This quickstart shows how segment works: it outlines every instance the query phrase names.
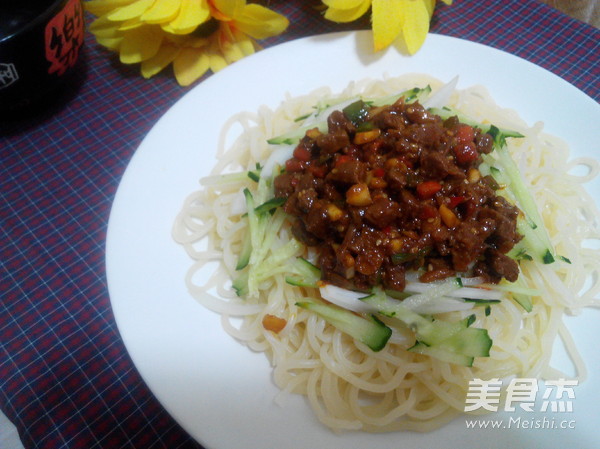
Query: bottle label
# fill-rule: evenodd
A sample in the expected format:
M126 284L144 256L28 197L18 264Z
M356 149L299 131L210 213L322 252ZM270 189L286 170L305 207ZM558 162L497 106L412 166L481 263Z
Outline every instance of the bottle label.
M47 23L45 30L46 58L51 64L48 70L50 74L55 73L60 76L64 74L69 68L74 66L77 61L80 48L83 43L84 35L84 23L82 6L80 0L69 0L63 9Z
M17 71L15 65L11 63L0 63L0 90L9 86L15 82L19 79Z

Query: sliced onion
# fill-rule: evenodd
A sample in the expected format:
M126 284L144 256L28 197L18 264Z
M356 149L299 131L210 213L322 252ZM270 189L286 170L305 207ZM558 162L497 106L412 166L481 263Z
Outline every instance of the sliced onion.
M240 215L244 214L248 211L246 201L243 192L240 190L236 195L230 205L230 215Z
M414 295L421 299L411 301L411 297L402 301L402 305L413 312L421 314L432 314L445 313L455 311L468 310L474 307L476 303L464 301L463 299L444 296L436 296ZM348 290L329 284L320 287L320 293L322 298L342 308L359 313L378 313L376 308L360 299L367 296L363 293Z
M301 124L304 126L315 124L322 121L328 117L333 112L337 110L341 110L353 103L360 100L361 98L357 96L335 103L323 110L315 113L306 118L306 120Z
M461 298L491 300L498 300L503 298L504 296L503 292L486 288L468 287L462 287L445 294L447 296ZM424 293L433 288L431 283L407 282L405 289L405 291L413 293Z
M432 96L427 99L422 103L423 107L427 109L432 108L441 108L447 105L451 96L455 90L458 82L459 77L456 76L446 84L436 91Z
M358 299L366 296L366 294L352 291L341 288L330 284L326 284L320 288L321 297L326 300L345 309L360 313L374 313L378 311L372 306Z
M286 145L284 146L278 145L276 149L270 154L262 169L261 168L260 176L263 178L272 176L273 168L277 165L284 165L286 161L292 157L296 145Z

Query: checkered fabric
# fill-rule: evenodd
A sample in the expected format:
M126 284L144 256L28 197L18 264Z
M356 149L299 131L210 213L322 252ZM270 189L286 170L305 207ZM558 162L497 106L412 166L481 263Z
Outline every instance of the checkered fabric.
M108 295L105 274L105 239L110 208L123 172L140 142L160 116L190 89L179 87L169 72L148 81L139 76L138 68L120 65L114 55L99 47L88 32L81 71L62 99L33 118L0 123L0 295L0 408L17 427L25 448L189 448L200 447L168 414L146 386L132 362L118 333ZM554 10L535 0L455 0L453 6L438 5L432 24L432 31L478 42L510 52L550 70L595 99L600 101L600 31ZM338 25L322 19L317 0L269 1L269 6L290 18L291 26L284 35L261 42L267 47L300 37L334 31L369 27L368 18L350 25Z

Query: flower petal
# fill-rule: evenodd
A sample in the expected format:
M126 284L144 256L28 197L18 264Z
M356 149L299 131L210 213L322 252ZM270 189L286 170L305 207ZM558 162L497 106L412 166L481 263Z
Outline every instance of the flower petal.
M452 5L453 1L454 0L440 0L447 5Z
M325 19L338 23L344 23L351 22L358 19L365 14L371 5L369 1L365 1L356 7L351 9L346 9L328 8L325 13L324 16Z
M227 62L223 56L217 52L211 52L213 53L209 53L208 57L210 66L210 69L214 72L219 72L217 71L222 70L227 66Z
M126 6L120 7L111 12L107 15L108 19L114 21L123 21L139 17L151 6L154 0L138 0Z
M262 39L280 34L288 27L289 23L288 19L284 16L258 4L250 4L244 9L243 14L235 19L236 28L252 37L256 39Z
M425 5L427 9L428 13L430 17L432 16L435 9L436 1L437 0L424 0Z
M370 5L371 0L321 0L327 7L335 9L339 9L343 10L356 8L359 7L362 3L366 3Z
M154 56L141 62L141 73L144 78L149 78L155 75L165 68L169 64L174 61L181 49L172 45L163 45Z
M124 31L133 29L144 25L144 22L140 21L139 18L135 18L123 22L119 24L119 28L118 26L119 31Z
M212 3L213 5L223 17L219 17L219 14L213 14L217 20L222 20L231 19L241 14L246 5L246 0L213 0Z
M178 14L175 19L168 23L163 25L163 29L174 34L187 34L193 31L202 23L206 21L210 18L210 9L207 0L181 0L181 6Z
M123 41L123 37L97 37L96 39L99 44L110 50L117 51L118 51Z
M90 31L97 37L115 37L120 36L119 31L118 33L119 24L108 20L106 17L99 17L90 24L89 27Z
M397 0L402 6L403 15L402 16L402 32L407 49L410 54L416 53L423 44L427 36L429 30L430 16L424 3L420 1L408 0Z
M126 64L137 63L150 58L154 56L158 51L162 42L163 34L160 29L153 26L144 26L124 32L124 39L119 49L121 62Z
M128 5L136 1L137 0L92 0L83 3L86 10L97 16L103 15L117 8Z
M241 59L245 56L241 49L237 44L238 43L232 42L234 43L227 43L222 49L222 53L227 63L230 64Z
M175 18L179 12L181 4L181 2L176 0L155 0L154 4L144 12L140 18L143 21L152 24L167 22L169 22Z
M209 57L206 52L206 49L185 48L181 50L173 62L173 69L178 83L183 86L187 86L191 84L203 75L210 67Z
M254 41L246 35L237 30L233 30L234 37L238 45L245 56L251 55L256 52L256 47Z
M373 0L372 5L372 22L374 45L374 51L377 52L387 47L401 34L403 25L402 18L404 6L397 0Z

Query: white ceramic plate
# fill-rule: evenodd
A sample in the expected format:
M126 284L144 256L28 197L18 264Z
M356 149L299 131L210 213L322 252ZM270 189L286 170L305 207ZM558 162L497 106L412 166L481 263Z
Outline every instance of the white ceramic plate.
M293 397L283 409L272 402L276 392L266 358L239 345L221 329L219 317L200 306L188 295L183 277L191 262L171 237L171 225L185 197L198 187L198 179L212 168L218 133L226 119L240 110L254 111L263 103L275 108L287 93L298 96L325 84L338 92L352 80L413 72L426 73L446 81L459 74L459 88L483 83L499 104L516 109L529 124L543 119L548 131L569 140L575 155L592 154L598 150L598 133L590 124L600 123L600 108L596 102L551 73L514 56L475 43L432 34L417 55L405 58L393 49L375 56L370 50L371 43L368 31L311 37L274 47L242 60L200 84L170 109L145 138L125 173L115 199L109 222L106 253L109 292L117 323L129 353L151 390L177 421L208 449L270 448L387 449L402 447L444 448L571 447L575 438L579 447L592 447L600 436L596 421L597 401L600 391L598 340L600 315L594 311L567 321L591 372L588 382L577 388L572 413L503 413L497 418L530 420L534 427L545 426L544 418L560 426L563 420L574 421L576 429L517 429L513 422L510 429L468 429L461 417L440 430L428 434L400 433L377 435L360 433L334 434L319 424L302 397ZM558 351L557 362L570 369ZM600 191L597 183L591 188Z

